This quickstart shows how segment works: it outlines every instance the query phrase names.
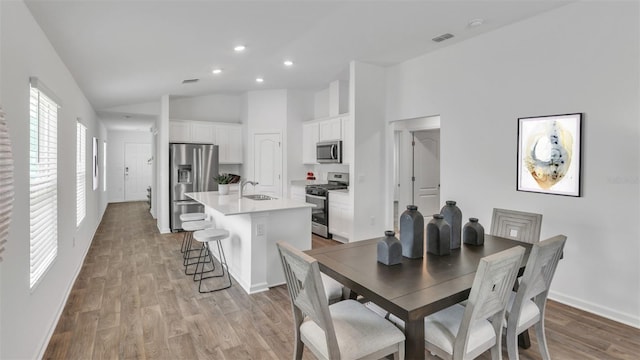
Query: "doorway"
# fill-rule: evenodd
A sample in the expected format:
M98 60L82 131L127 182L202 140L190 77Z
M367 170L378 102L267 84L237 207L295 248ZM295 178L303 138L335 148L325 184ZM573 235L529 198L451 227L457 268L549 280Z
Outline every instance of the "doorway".
M124 160L124 201L135 201L146 200L147 192L147 187L151 185L151 176L152 166L151 161L152 157L151 148L151 144L145 143L125 143Z
M254 134L254 180L258 182L255 192L258 192L279 197L282 196L282 156L281 135L278 133L269 133L265 134Z
M434 213L439 213L440 209L440 116L431 116L397 121L393 122L390 129L393 133L393 155L390 160L393 171L392 190L389 194L392 205L389 214L392 215L394 228L398 229L399 217L408 205L415 204L425 218L425 223L429 221Z

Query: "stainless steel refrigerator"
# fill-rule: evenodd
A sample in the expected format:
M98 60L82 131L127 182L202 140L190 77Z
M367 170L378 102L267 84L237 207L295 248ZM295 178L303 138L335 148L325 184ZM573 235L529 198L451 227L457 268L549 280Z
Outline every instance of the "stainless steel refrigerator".
M170 146L170 200L171 216L170 223L172 231L177 231L182 229L182 223L179 216L184 213L204 212L204 207L199 203L194 201L186 196L185 193L193 192L218 191L218 185L212 178L218 174L219 166L219 150L217 145L207 144L192 144L172 143Z

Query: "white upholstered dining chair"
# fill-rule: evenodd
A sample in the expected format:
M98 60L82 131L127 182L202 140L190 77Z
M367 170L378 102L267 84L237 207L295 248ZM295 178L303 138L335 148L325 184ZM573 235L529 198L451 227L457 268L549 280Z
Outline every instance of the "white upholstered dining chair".
M393 354L395 359L403 359L405 335L391 323L381 318L355 300L344 300L328 306L328 304L317 260L283 242L278 242L277 245L285 276L293 311L295 339L294 359L301 359L304 346L308 347L316 357L323 359L378 359Z
M509 359L514 360L519 359L517 337L522 332L535 325L536 335L541 357L546 360L550 359L545 335L544 320L546 302L550 286L552 280L566 241L566 236L559 235L533 245L525 270L516 293L512 292L510 297L506 315L506 334Z
M542 214L531 213L519 211L494 208L491 223L491 235L498 236L529 243L535 243L539 241L540 237L542 218Z
M482 258L477 270L466 307L459 304L454 305L431 315L425 318L425 347L432 353L443 359L473 359L490 349L493 360L502 358L501 342L502 324L508 299L517 274L522 262L525 249L519 245L507 250Z

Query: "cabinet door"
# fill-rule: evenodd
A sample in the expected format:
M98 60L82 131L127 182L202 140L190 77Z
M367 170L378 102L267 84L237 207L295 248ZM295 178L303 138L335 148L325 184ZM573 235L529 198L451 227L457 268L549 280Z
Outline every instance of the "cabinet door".
M332 119L326 120L319 122L319 141L336 140L341 140L341 119L339 118Z
M342 160L343 164L353 164L354 145L355 147L354 135L353 122L350 116L345 116L341 118L342 122Z
M184 121L170 121L169 130L169 141L173 143L178 143L191 142L191 127L190 122Z
M304 164L317 164L316 155L316 145L319 139L319 127L318 123L312 123L308 124L303 124L303 151L302 158Z
M204 122L195 122L195 121L191 123L191 141L197 143L202 143L211 144L215 143L216 139L215 132L215 124L208 123Z
M241 125L216 125L216 140L215 144L219 146L219 162L222 164L241 164L243 161L243 145L242 140Z

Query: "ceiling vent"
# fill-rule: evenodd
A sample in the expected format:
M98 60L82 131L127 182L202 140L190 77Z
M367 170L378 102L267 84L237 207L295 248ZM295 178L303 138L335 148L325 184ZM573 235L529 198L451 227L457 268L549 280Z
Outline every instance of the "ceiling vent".
M454 37L454 35L449 33L446 33L431 39L435 42L441 42Z
M195 78L193 79L186 79L182 81L182 84L188 84L195 83L199 81L199 79Z

